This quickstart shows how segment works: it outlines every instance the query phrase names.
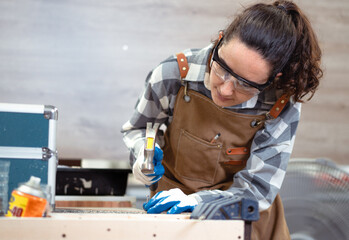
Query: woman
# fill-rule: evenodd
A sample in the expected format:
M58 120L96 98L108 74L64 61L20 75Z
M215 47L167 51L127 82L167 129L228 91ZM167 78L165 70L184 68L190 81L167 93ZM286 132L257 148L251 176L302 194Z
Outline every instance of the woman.
M246 9L222 32L217 40L206 48L186 50L183 55L173 56L164 61L148 75L146 89L137 104L133 117L123 126L124 140L131 152L131 162L135 177L148 186L157 182L157 188L152 194L158 193L143 207L150 213L158 213L166 210L170 213L179 213L183 211L191 211L200 203L207 201L213 196L227 197L234 196L250 198L259 202L260 219L253 223L252 239L289 239L289 234L284 217L282 204L278 194L284 178L287 165L293 146L303 98L311 99L317 88L322 74L320 67L321 52L316 37L308 20L296 4L288 1L277 1L272 4L256 4ZM140 166L144 159L143 151L146 122L157 122L163 125L164 135L158 133L157 144L154 158L155 170L153 175L143 175Z

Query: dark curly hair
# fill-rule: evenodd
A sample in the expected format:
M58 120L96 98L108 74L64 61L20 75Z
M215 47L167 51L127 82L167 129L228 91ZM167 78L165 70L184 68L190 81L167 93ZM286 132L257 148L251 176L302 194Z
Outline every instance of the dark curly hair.
M271 64L272 68L271 76L276 76L277 73L281 72L283 76L275 78L273 86L282 90L287 94L294 97L294 101L303 102L302 98L308 95L308 101L312 98L319 85L319 80L323 75L320 65L322 53L315 34L308 19L294 2L287 1L276 1L270 4L259 3L245 9L234 20L224 31L224 43L225 43L236 37L249 47L257 51Z

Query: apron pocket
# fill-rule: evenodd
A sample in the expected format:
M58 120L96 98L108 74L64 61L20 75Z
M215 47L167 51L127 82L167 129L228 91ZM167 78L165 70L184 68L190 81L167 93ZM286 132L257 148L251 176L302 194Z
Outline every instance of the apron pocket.
M210 184L213 184L215 177L217 169L221 151L221 145L216 143L210 143L198 137L193 135L186 131L182 129L179 137L176 156L175 167L176 174L184 178L195 181L199 181Z

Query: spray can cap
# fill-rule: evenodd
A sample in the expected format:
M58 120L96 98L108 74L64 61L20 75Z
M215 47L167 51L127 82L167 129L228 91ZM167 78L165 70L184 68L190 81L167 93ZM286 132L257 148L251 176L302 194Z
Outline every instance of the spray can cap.
M40 188L40 185L41 179L37 177L33 176L31 176L28 182L25 183L26 185L34 188Z
M33 176L31 176L29 180L30 181L28 181L20 186L19 186L18 190L25 193L36 196L42 198L46 198L46 197L40 186L41 179L37 177Z

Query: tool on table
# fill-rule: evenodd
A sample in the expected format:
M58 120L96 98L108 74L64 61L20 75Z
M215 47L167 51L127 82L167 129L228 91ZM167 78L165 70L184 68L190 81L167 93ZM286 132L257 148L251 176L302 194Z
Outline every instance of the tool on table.
M238 219L248 221L257 221L259 218L258 202L254 200L246 198L242 198L234 196L228 197L216 196L218 197L213 196L212 199L205 202L200 203L194 210L191 215L191 219L208 220L225 220Z
M142 173L147 174L153 174L154 172L154 167L153 160L155 148L155 146L156 140L155 142L157 132L159 125L159 123L154 123L153 127L151 122L147 122L146 132L146 136L144 148L144 161L141 167L141 169ZM157 186L157 182L148 187L153 191L156 190Z

